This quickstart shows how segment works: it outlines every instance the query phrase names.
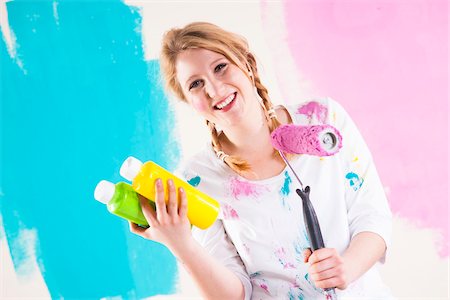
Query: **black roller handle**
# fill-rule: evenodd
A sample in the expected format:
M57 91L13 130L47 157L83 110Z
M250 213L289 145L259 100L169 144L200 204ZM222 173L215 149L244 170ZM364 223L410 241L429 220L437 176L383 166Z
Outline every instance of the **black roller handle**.
M303 213L306 230L311 244L312 250L314 251L325 247L318 220L313 206L311 202L309 197L310 191L310 187L306 186L303 192L301 189L296 189L297 194L301 197L303 205Z
M310 193L310 187L306 186L303 191L300 189L296 189L297 194L301 197L303 206L303 211L304 221L308 237L311 245L312 251L323 248L325 247L319 223L313 206L311 201L309 197ZM326 294L326 299L337 299L336 293L334 288L328 288L324 290Z

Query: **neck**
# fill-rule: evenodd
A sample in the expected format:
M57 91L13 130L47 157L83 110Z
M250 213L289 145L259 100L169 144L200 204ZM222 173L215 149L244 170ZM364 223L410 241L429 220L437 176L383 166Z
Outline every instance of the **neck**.
M231 128L224 129L221 136L222 140L221 143L225 153L232 155L236 155L245 158L251 157L257 155L257 156L272 155L273 149L270 138L270 131L263 111L257 109L255 114L247 118L238 126Z

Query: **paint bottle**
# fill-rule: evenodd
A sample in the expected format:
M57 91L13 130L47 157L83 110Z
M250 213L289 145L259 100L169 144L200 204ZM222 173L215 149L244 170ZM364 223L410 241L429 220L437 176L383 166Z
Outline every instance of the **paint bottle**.
M107 205L107 208L111 213L142 226L149 226L149 225L143 214L137 193L129 183L121 182L115 184L109 181L103 180L97 184L94 193L94 198L99 201ZM155 211L156 209L153 201L149 201Z
M151 161L144 163L137 159L130 156L123 163L120 170L120 175L126 179L132 182L132 186L136 192L150 200L154 201L155 191L155 183L156 179L161 178L165 191L167 190L167 180L172 179L176 188L181 187L185 190L187 200L187 216L191 224L201 229L205 229L212 225L218 216L220 206L218 202L204 193L200 191L155 163ZM165 202L168 203L168 193L165 193Z

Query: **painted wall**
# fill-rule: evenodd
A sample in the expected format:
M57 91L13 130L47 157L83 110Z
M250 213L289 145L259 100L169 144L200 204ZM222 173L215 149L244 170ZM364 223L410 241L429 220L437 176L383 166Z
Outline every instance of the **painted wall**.
M448 14L448 4L445 0L383 1L296 1L210 2L74 1L16 1L0 2L0 22L3 40L1 44L0 201L1 209L0 252L0 296L33 296L75 298L141 298L161 294L179 293L166 298L176 299L199 296L189 278L165 248L130 234L125 222L107 213L104 206L92 199L93 188L99 179L120 180L118 169L123 159L132 154L144 160L151 159L173 170L182 158L193 154L208 138L201 121L186 107L168 99L160 86L157 56L161 35L167 29L197 20L211 21L247 37L261 64L262 77L276 103L290 103L314 96L330 96L343 104L360 128L373 154L395 216L393 242L387 262L382 268L383 276L398 298L448 298L448 140Z
M97 182L103 178L116 182L120 180L118 172L121 163L130 153L144 160L152 159L169 168L176 167L179 149L170 126L173 116L160 85L158 61L143 59L141 27L142 18L136 10L119 1L99 2L64 1L48 2L13 1L6 4L11 43L1 43L2 154L1 167L2 257L9 250L19 287L23 284L30 284L30 276L40 275L47 290L39 294L58 298L77 299L111 297L137 298L175 292L177 265L169 251L161 245L148 242L130 233L126 222L108 213L104 205L93 199L93 190ZM21 288L14 289L12 273L2 273L3 293L7 296L21 295L27 297L36 295Z

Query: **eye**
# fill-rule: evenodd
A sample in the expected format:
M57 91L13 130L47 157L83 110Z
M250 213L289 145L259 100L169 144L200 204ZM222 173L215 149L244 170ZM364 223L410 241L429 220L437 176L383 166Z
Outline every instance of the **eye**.
M190 84L189 89L190 90L199 86L202 81L203 80L196 80L194 81Z
M216 72L218 72L225 68L227 65L226 63L221 63L217 65L214 70Z

